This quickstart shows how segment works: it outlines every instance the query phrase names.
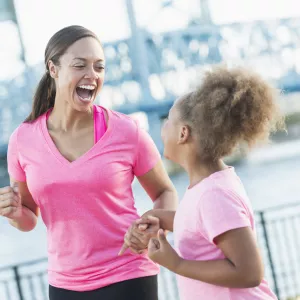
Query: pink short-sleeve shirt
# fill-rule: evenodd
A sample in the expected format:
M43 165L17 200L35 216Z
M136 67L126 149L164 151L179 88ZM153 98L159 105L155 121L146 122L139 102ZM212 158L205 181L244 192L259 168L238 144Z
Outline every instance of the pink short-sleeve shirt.
M251 227L255 235L254 215L250 203L243 186L239 178L232 167L227 169L213 174L195 186L187 190L184 197L180 203L175 216L174 224L175 246L180 256L188 260L212 260L225 259L224 255L214 242L215 237L230 230L245 227ZM258 287L243 289L235 289L222 287L187 278L181 276L177 276L181 300L192 300L196 299L215 300L273 300L277 298L264 279Z
M8 169L10 176L16 180L26 182L35 202L39 206L42 218L47 228L49 265L48 270L49 283L56 287L79 291L85 291L95 289L125 280L158 274L159 268L145 255L134 255L128 251L122 256L117 255L123 243L124 234L133 221L139 218L134 203L134 199L131 185L135 176L140 176L151 170L160 161L160 155L153 141L148 134L143 130L128 116L106 109L108 116L108 123L106 131L102 132L101 137L89 151L73 162L66 160L59 152L48 133L46 121L47 114L42 115L34 123L23 123L15 130L10 139L8 150ZM96 110L101 111L100 107L96 106Z

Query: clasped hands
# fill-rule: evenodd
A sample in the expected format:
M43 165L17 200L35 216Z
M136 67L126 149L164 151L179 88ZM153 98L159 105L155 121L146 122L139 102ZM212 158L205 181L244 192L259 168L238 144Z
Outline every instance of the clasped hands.
M137 220L136 220L128 229L124 237L124 242L122 247L119 253L120 256L125 253L128 248L131 252L137 254L141 254L145 252L152 238L156 238L160 227L160 222L158 218L150 215Z
M148 255L151 260L165 267L174 272L177 270L182 260L176 252L172 247L167 240L165 235L164 230L160 229L160 224L159 219L153 216L148 215L137 220L130 226L126 233L124 237L124 242L119 254L120 255L124 254L127 249L130 249L132 253L140 254L144 253L148 248Z

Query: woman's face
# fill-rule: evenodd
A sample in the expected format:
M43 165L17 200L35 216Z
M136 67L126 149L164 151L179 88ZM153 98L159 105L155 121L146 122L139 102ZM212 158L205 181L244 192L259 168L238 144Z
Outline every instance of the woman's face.
M99 93L103 85L105 70L105 64L104 55L102 47L98 41L90 36L77 41L69 47L64 55L61 56L59 62L59 66L55 66L51 60L49 63L49 69L51 76L55 79L56 87L56 96L58 101L65 101L74 109L80 111L86 111L92 106L95 99Z

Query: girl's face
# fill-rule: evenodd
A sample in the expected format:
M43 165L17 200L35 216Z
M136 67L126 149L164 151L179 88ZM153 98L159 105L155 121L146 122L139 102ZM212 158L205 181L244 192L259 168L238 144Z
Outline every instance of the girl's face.
M180 151L182 146L186 141L185 130L187 127L181 122L178 102L182 99L178 99L174 104L172 108L170 109L168 117L164 123L163 128L162 126L161 134L164 146L164 155L166 158L175 162L179 162L180 155Z

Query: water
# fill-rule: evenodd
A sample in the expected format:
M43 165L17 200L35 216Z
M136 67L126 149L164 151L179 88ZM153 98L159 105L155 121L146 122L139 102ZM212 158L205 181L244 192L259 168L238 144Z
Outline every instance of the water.
M274 206L291 203L299 202L300 155L300 141L293 141L287 143L268 147L255 151L248 156L247 160L240 164L235 166L236 171L243 181L252 203L255 210L259 210ZM40 219L37 227L34 231L26 233L20 232L10 226L4 218L0 218L0 267L5 265L12 264L35 259L46 256L46 230ZM141 213L151 208L152 203L137 181L133 185L137 209ZM181 198L188 184L188 179L185 173L180 173L171 177L174 184ZM8 179L6 175L5 167L2 162L0 169L0 185L8 184Z

